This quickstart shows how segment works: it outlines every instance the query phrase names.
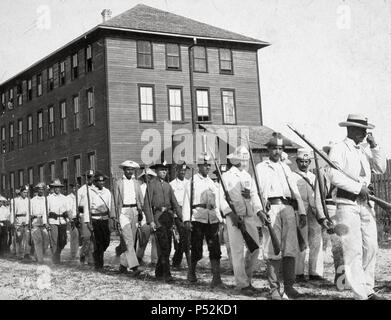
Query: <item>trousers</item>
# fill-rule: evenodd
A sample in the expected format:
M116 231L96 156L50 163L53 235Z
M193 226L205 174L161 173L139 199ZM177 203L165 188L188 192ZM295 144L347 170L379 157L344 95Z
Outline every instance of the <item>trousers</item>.
M16 236L13 237L13 245L14 251L16 255L18 258L22 258L26 255L30 254L31 247L30 246L29 241L30 243L30 238L29 231L27 226L15 226L16 230L15 232Z
M120 264L126 267L133 268L139 266L139 264L135 250L134 245L137 227L138 215L137 209L132 207L133 208L123 208L120 217L120 223L122 231L123 238L126 244L127 251L121 254L120 259Z
M92 264L93 262L93 252L94 248L93 247L93 243L91 240L91 232L84 221L84 219L82 216L81 221L81 235L82 243L79 254L80 258L84 258L87 260L88 264Z
M180 266L183 258L183 254L187 252L188 251L189 243L189 239L187 231L183 224L178 218L175 218L174 221L175 224L179 234L179 241L177 244L175 239L173 244L176 244L175 252L173 257L172 260L172 265L175 266Z
M53 262L56 263L60 263L60 260L61 252L64 248L67 242L67 235L66 231L67 225L65 224L58 225L52 224L50 225L51 231L50 230L51 234L52 243L54 254L52 258Z
M95 240L95 245L93 254L94 258L95 268L103 268L104 264L104 253L108 247L110 243L110 239L109 220L93 220L92 221Z
M151 263L157 263L157 253L156 242L156 238L155 236L151 236L151 229L149 225L145 224L140 227L140 240L138 243L136 251L137 258L141 261L143 259L148 242L151 241Z
M42 226L34 226L32 230L32 237L34 245L35 251L35 257L38 263L43 263L44 256L49 245L49 238L47 230Z
M192 222L191 243L191 262L197 262L202 259L203 253L203 242L205 238L208 247L209 255L210 260L221 260L221 254L218 230L219 232L219 223L203 223L194 221Z
M155 233L156 239L158 259L155 270L155 276L158 278L167 278L171 277L169 258L170 256L172 240L172 234L173 218L171 213L166 211L160 214L158 218L158 223L155 223L160 226L157 228Z

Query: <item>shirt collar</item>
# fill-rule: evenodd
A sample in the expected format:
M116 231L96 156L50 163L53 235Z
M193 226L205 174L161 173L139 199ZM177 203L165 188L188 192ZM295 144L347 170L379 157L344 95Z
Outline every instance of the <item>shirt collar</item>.
M354 141L354 140L348 137L346 137L345 140L344 140L347 145L350 149L361 149L361 148L360 144L357 145Z
M122 179L127 181L131 181L135 179L133 174L131 178L132 179L128 179L124 174L122 178Z

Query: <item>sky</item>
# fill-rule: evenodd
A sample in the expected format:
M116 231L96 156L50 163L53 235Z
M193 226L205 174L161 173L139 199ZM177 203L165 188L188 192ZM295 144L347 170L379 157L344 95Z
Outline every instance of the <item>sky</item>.
M346 134L346 129L338 126L339 122L345 121L349 113L362 113L377 127L372 131L375 139L385 152L387 157L391 159L391 0L192 0L150 0L146 1L71 0L0 0L0 36L0 84L11 77L103 21L100 12L105 8L111 9L113 17L141 3L271 43L271 46L258 50L259 59L261 94L264 125L281 132L296 142L303 144L287 127L287 123L291 123L319 147L342 140Z

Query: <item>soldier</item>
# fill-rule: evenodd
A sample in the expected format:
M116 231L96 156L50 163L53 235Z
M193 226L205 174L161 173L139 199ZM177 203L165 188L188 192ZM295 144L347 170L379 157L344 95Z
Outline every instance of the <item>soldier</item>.
M233 268L236 285L242 294L249 295L253 295L259 291L255 288L251 284L253 272L259 255L259 249L254 250L252 253L248 250L244 253L244 241L243 236L239 228L239 223L243 223L248 233L259 246L259 236L257 228L257 214L262 208L262 206L256 190L255 182L247 171L249 166L249 152L244 146L239 146L233 153L227 156L232 165L230 169L222 175L222 179L232 200L236 213L231 212L229 207L221 211L226 217L226 223L231 251Z
M10 221L10 209L8 205L6 204L8 203L7 199L2 196L0 196L0 256L4 256L3 255L8 253L9 251L8 240Z
M115 196L116 206L120 214L120 224L123 236L127 249L128 250L120 255L120 265L119 269L120 273L126 273L132 276L137 276L141 272L138 268L139 264L134 246L138 219L139 221L139 213L141 210L143 202L140 186L135 177L135 170L141 167L135 162L130 160L126 160L118 167L123 170L123 177L115 183ZM128 272L128 267L132 271Z
M301 296L293 286L295 279L295 258L299 252L299 247L297 229L297 221L294 206L297 207L299 214L299 227L304 227L306 223L306 213L305 208L296 184L292 177L292 173L289 167L285 164L281 162L281 154L285 146L290 145L290 142L284 139L280 133L274 133L266 145L269 152L269 159L263 161L256 166L261 195L266 201L268 214L261 213L261 220L269 220L281 245L281 251L277 256L274 252L269 232L265 227L263 240L264 258L266 260L268 281L270 286L270 295L272 300L280 300L285 297L292 298L296 298ZM280 292L280 287L279 274L281 265L284 285L284 292Z
M51 239L54 252L52 259L53 264L60 264L61 260L61 252L65 246L67 242L67 223L69 218L68 214L69 210L68 201L65 195L61 194L61 190L64 186L59 179L55 179L50 185L54 192L47 197L48 215L48 222L50 226Z
M29 222L29 201L28 196L29 188L27 185L20 188L20 196L14 199L12 203L11 202L12 208L11 223L15 231L14 236L13 245L17 259L24 259L27 261L31 261L30 252L30 247L29 243L30 241L28 228Z
M35 253L35 257L38 263L42 264L44 261L44 256L49 243L49 239L47 231L47 224L46 199L44 195L45 190L46 186L43 182L39 182L35 188L38 194L31 199L31 205L32 231L32 238L34 243Z
M174 255L172 259L172 268L175 270L181 270L181 264L184 252L187 255L188 240L188 236L186 230L181 222L177 216L174 216L174 223L179 236L179 241L177 242L174 237L174 242L176 246ZM188 179L185 179L186 171L190 168L184 163L179 163L176 168L177 175L175 179L170 182L170 184L173 190L178 203L182 210L185 188L188 182ZM190 262L189 257L186 256L187 261Z
M138 243L137 252L137 256L140 266L143 262L144 253L148 243L151 239L151 258L150 265L155 267L157 262L157 257L156 238L153 234L151 237L151 230L150 226L146 222L145 216L144 214L141 222L138 222L141 224L140 231L140 239ZM138 177L140 184L140 188L142 192L143 199L145 198L147 183L144 171ZM148 177L148 182L152 179L157 176L155 172L148 168L146 170Z
M316 176L308 170L311 163L312 154L311 150L299 149L297 153L296 163L298 170L293 171L293 178L295 181L303 201L306 212L307 220L306 226L300 230L305 242L308 243L309 249L309 280L314 280L319 281L323 280L324 263L323 254L322 227L320 223L324 224L323 227L327 229L327 221L324 219L320 220L320 215L316 207L315 202ZM304 276L306 250L298 253L296 260L296 282L305 282L305 274Z
M70 193L67 195L69 211L70 223L70 260L75 260L77 256L79 248L80 240L79 241L80 235L80 231L79 233L80 225L80 218L78 215L78 206L76 202L76 195L77 189L74 183L69 184L70 189Z
M108 189L103 186L107 177L100 172L96 172L94 178L94 185L89 189L90 199L90 216L89 214L84 213L84 223L88 224L88 229L92 230L94 239L94 261L96 270L102 270L104 266L104 254L110 243L110 239L109 218L114 216L114 211L111 209L112 205L112 194ZM88 206L88 204L84 202L84 207ZM91 214L92 221L89 219Z
M342 141L333 145L329 156L330 160L351 177L347 176L337 169L330 168L329 173L330 182L337 187L336 197L337 209L337 228L346 230L340 233L342 244L346 279L352 289L355 298L362 300L382 300L385 299L374 292L374 283L376 255L378 249L377 236L376 216L373 206L373 202L369 201L371 176L372 172L379 174L385 172L386 166L386 161L382 151L375 141L372 134L367 133L367 129L374 129L375 125L369 124L366 117L356 114L349 114L347 120L338 125L347 128L347 137ZM362 143L366 137L366 144Z
M81 227L81 240L82 244L79 253L79 259L82 266L87 260L88 265L94 265L93 258L93 243L91 240L91 232L88 228L86 223L84 223L84 215L89 215L88 209L87 186L88 184L88 188L91 188L93 184L93 179L95 172L92 170L88 170L85 174L86 179L86 183L78 189L78 201L79 211L81 219L80 221Z
M155 275L157 279L161 279L167 282L171 282L175 279L171 276L169 259L171 250L173 221L175 213L182 221L182 214L181 209L176 200L172 187L165 181L168 168L165 162L161 164L157 164L150 167L156 171L157 177L150 181L147 189L144 201L144 214L145 212L147 222L151 227L156 236L156 240L158 255L158 261L155 270Z
M197 281L196 272L196 266L198 261L202 259L203 251L203 243L205 238L208 245L209 256L213 278L210 285L212 288L217 287L225 288L221 279L220 270L220 266L221 252L218 232L220 223L223 221L220 212L220 195L218 189L208 175L211 165L211 157L205 154L201 154L198 158L198 172L192 177L193 181L192 216L190 214L191 182L187 184L183 202L183 218L186 228L191 234L191 247L190 264L187 277L188 281L193 283Z

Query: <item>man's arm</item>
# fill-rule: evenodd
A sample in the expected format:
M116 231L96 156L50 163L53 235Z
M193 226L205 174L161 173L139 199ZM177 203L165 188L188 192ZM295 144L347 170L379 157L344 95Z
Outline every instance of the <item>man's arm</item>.
M179 219L183 221L182 212L182 210L178 203L173 189L171 185L167 183L167 185L169 189L170 199L172 207L174 208L176 213L179 218Z

